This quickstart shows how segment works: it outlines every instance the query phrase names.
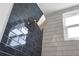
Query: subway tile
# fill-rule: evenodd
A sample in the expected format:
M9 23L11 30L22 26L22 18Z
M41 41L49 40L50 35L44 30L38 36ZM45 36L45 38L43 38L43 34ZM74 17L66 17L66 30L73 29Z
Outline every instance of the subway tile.
M73 56L79 56L79 50L75 50L77 49L73 50Z
M63 41L62 44L63 42L63 46L73 45L73 41Z
M62 50L57 50L57 56L62 56Z
M64 50L62 53L63 56L72 56L73 55L73 51L68 51Z
M52 51L49 51L45 52L41 55L46 56L57 56L57 51L51 52Z
M63 49L63 47L62 46L58 46L57 49L58 51L62 51Z
M75 40L75 41L74 40L71 40L71 41L66 41L64 39L63 23L62 22L64 22L62 21L62 18L61 18L62 16L60 15L59 16L55 16L54 18L52 17L47 19L48 22L47 24L47 28L44 29L44 32L43 32L45 35L42 36L45 38L43 39L43 48L42 48L44 51L45 54L44 55L49 55L50 56L50 55L59 55L59 56L62 56L63 55L63 56L73 56L73 55L79 55L78 49L79 50L79 46L78 45L79 45L79 40ZM53 52L53 49L55 49L55 47L58 47L56 48L56 52ZM43 51L42 51L43 54ZM47 47L45 48L45 47ZM48 20L49 19L49 20ZM45 50L46 49L46 50ZM77 51L76 50L77 50Z
M53 46L44 48L45 51L51 51L52 52L57 50L57 47L51 47Z
M79 50L79 45L75 45L75 48Z
M75 50L77 48L73 45L69 45L71 46L63 46L63 50Z

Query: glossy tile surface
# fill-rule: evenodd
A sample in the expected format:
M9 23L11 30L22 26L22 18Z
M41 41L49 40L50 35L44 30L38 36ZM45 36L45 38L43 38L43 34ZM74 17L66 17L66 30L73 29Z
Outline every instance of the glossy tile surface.
M5 30L4 33L2 40L0 44L0 50L6 53L7 56L8 55L23 56L35 56L33 55L37 56L35 55L41 55L41 51L42 41L42 35L43 33L38 26L34 21L36 18L37 23L39 19L42 15L43 14L37 5L38 4L33 3L29 3L23 4L19 3L21 4L14 4L11 14L9 18L9 21L8 22ZM3 54L0 53L0 55L5 55L5 54L1 53Z

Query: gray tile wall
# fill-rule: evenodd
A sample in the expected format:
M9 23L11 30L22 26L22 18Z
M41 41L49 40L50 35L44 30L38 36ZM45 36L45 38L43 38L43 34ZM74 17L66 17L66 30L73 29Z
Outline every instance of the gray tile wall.
M50 17L47 17L47 24L45 28L44 29L43 37L42 48L42 55L45 56L74 56L72 55L76 56L79 56L79 40L75 40L67 41L64 40L64 33L63 29L64 31L63 26L63 19L62 14L65 12L71 11L72 10L79 9L79 5L75 6L65 9L59 11L52 14L51 15Z
M11 12L8 22L3 35L0 45L0 49L1 53L0 51L0 56L2 55L6 55L10 54L8 55L12 54L10 55L21 56L40 56L41 54L42 41L42 37L43 31L41 31L41 30L37 24L33 22L29 25L27 27L28 22L31 22L29 21L34 20L29 17L33 17L38 21L42 15L43 14L39 7L38 7L36 3L24 3L26 4L20 3L15 3ZM9 45L5 43L8 41L8 36L10 31L12 27L14 27L18 24L23 22L24 20L25 26L29 29L29 33L27 38L26 39L27 43L23 45L16 47L9 46Z

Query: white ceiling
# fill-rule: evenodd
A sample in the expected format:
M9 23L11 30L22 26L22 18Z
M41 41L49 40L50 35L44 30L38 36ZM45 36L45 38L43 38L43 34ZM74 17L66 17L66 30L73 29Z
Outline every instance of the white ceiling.
M77 5L77 3L38 3L38 5L45 15L47 15L56 11L66 8Z

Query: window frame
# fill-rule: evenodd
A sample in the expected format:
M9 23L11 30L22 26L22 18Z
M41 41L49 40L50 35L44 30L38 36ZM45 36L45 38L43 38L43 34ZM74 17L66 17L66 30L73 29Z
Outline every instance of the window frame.
M63 27L64 31L63 29L64 33L64 40L66 41L67 40L71 40L78 39L79 37L77 38L68 38L68 33L67 29L73 27L79 27L79 24L77 24L66 26L65 23L66 18L69 17L79 15L79 10L76 10L68 12L62 14L63 18Z

